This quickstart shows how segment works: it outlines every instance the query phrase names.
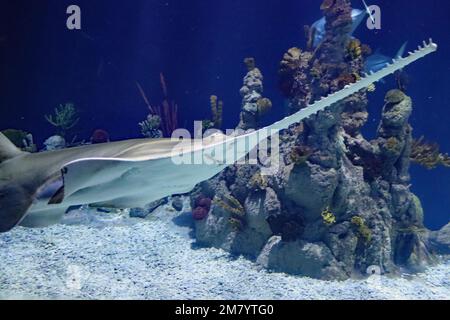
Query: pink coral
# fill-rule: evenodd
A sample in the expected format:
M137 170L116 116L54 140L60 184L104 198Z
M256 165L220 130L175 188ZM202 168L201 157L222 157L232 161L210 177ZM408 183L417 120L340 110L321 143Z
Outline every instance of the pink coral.
M102 129L99 129L95 130L91 138L91 140L92 144L96 144L109 142L109 133L106 131Z

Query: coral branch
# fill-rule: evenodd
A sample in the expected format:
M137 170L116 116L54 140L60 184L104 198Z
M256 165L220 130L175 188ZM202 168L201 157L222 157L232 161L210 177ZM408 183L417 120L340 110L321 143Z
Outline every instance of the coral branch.
M161 106L152 107L141 85L137 81L136 84L141 95L150 112L150 116L155 116L159 117L160 122L160 126L162 130L165 137L170 137L172 133L178 126L178 108L177 104L173 100L170 104L168 101L168 91L166 82L163 74L160 72L160 80L162 89L164 96L164 100ZM150 122L146 122L146 120L139 124L144 135L148 136L148 132L155 132L159 129L153 126L149 126ZM153 125L157 122L152 122Z
M136 83L137 87L140 92L141 95L144 101L149 109L151 114L155 114L155 113L145 93L141 85L137 82Z
M418 139L413 141L412 148L411 156L410 157L412 161L418 164L423 166L428 169L433 169L441 165L446 167L450 167L450 155L441 153L439 149L439 145L436 143L429 143L424 141L424 137L423 136Z
M77 124L79 120L78 113L75 107L72 103L67 103L56 108L55 109L55 115L45 115L45 119L52 125L58 129L61 136L65 135L66 131L71 129Z

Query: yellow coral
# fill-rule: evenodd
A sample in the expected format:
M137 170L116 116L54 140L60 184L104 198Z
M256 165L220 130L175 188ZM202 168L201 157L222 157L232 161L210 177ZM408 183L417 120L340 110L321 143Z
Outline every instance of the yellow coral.
M349 43L347 47L347 57L352 60L354 60L360 57L362 54L361 44L359 40L355 39L352 39Z
M223 108L223 101L219 101L217 96L215 95L211 95L210 98L210 104L212 116L212 120L205 120L205 124L206 123L210 125L209 129L211 127L219 128L222 126Z
M214 120L217 116L217 105L218 97L215 95L211 95L210 98L210 102L211 110L213 118Z
M222 100L221 99L218 103L217 112L217 117L214 119L216 128L220 128L222 126L223 114L223 105L224 105Z
M280 72L283 73L289 73L293 71L298 68L301 62L301 56L302 52L299 48L295 47L294 47L292 48L291 48L284 54L283 59L280 64Z
M355 72L351 74L354 76L354 77L356 81L358 81L362 78L361 77L358 73Z
M266 98L262 98L257 101L258 112L259 116L262 116L268 113L272 107L272 103L270 99Z
M320 7L321 10L327 10L329 9L334 5L335 1L333 0L324 0Z
M235 231L239 231L243 229L243 224L241 220L234 218L233 219L232 217L228 219L228 221L231 226L234 230Z
M400 142L397 138L393 137L391 137L386 140L386 148L390 151L396 153L400 152L401 146Z
M374 85L373 83L371 84L367 87L367 91L370 92L374 92L376 89L375 83Z
M361 238L363 238L366 244L370 242L372 236L371 231L366 225L363 219L359 216L355 216L351 218L351 223L357 228L358 234Z
M336 217L330 210L328 206L324 211L322 211L321 215L324 223L328 225L331 225L335 223L336 221Z
M224 195L222 200L217 196L214 197L214 203L223 209L230 212L235 215L241 218L245 216L245 211L243 207L237 199L230 195Z
M320 79L320 78L322 74L321 70L319 66L313 66L310 71L311 76L316 79Z
M250 183L251 188L256 189L264 190L265 189L268 187L268 182L266 177L262 175L260 171L258 171L258 172L254 174L250 180L249 185Z

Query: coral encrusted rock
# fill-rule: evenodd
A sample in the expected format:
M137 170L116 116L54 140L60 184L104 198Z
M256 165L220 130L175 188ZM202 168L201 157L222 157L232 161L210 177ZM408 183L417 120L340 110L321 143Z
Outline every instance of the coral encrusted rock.
M239 90L242 97L242 110L240 116L240 121L237 128L244 130L254 129L258 128L260 118L264 115L268 113L272 106L272 102L267 98L263 98L263 76L260 70L256 66L255 58L246 58L244 62L247 68L248 72L244 78L243 83L243 87Z
M375 140L365 140L361 130L368 118L367 88L318 113L280 133L280 169L273 175L263 177L257 165L233 165L212 179L197 186L191 197L193 202L201 193L214 200L206 218L195 223L195 235L199 244L222 248L234 254L241 254L253 258L259 264L268 269L322 279L344 279L357 275L365 275L368 270L379 270L384 274L397 274L404 270L419 271L436 261L431 248L445 248L449 232L430 233L423 225L424 213L419 199L411 191L409 169L413 139L409 118L413 110L412 100L403 92L395 90L387 92ZM322 8L326 21L326 32L323 42L312 52L292 48L284 55L279 69L281 91L288 100L288 112L292 113L358 79L363 73L365 56L362 44L351 37L352 24L350 0L324 1ZM248 72L241 93L244 98L240 128L256 128L257 102L262 92L262 77L252 61L248 60Z

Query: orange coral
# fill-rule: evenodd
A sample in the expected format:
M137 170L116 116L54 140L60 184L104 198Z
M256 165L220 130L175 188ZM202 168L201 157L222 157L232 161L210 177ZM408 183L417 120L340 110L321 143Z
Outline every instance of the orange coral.
M324 0L321 6L320 7L321 10L327 10L331 8L335 3L335 0Z
M284 53L283 60L281 61L280 72L287 72L292 71L299 67L301 62L301 51L298 47L293 47L288 50L285 54Z
M356 39L353 39L349 41L349 42L346 49L346 58L349 60L354 60L359 58L362 54L362 50L361 43L360 41Z
M250 71L251 71L255 69L256 67L256 62L254 58L253 57L249 57L244 59L244 63L246 66L249 72Z
M412 161L423 166L428 169L433 169L441 165L446 167L450 167L450 157L448 154L444 154L440 152L438 143L433 143L425 142L423 136L418 139L413 141L411 154L410 157Z
M349 74L345 73L347 74L343 74L337 78L338 87L341 88L342 88L349 84L354 83L357 79L355 75L356 74Z

